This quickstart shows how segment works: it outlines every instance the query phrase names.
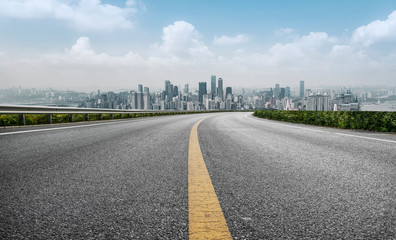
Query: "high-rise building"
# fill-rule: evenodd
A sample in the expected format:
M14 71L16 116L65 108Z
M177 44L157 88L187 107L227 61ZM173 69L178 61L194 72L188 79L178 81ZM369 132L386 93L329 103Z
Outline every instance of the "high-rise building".
M178 86L174 86L173 92L173 96L175 97L178 96L179 90L178 91Z
M150 102L150 96L148 92L145 92L143 96L143 109L147 110L150 109L151 109Z
M144 105L143 94L142 92L138 92L137 95L137 109L144 109Z
M212 94L216 94L216 77L217 76L213 75L211 77L211 92Z
M170 80L165 80L165 91L167 96L168 92L166 91L168 91L168 87L171 83Z
M223 102L224 98L223 82L223 79L222 78L218 78L218 85L217 94L221 102L222 100Z
M316 94L318 95L313 95L308 97L307 109L305 110L314 111L330 111L334 109L333 105L331 105L330 100L328 95Z
M167 99L168 103L170 101L172 101L173 95L173 84L169 84L167 87L167 91L166 89L167 95Z
M133 109L137 109L137 94L134 90L131 94L131 108Z
M188 94L189 90L189 84L185 84L184 89L184 93L187 94Z
M274 94L274 98L275 97L278 99L280 99L280 84L275 84Z
M143 86L144 85L140 84L138 86L138 93L143 93Z
M300 81L300 97L303 98L304 96L304 81Z
M144 87L144 93L149 93L149 87Z
M207 89L206 82L199 82L199 93L198 95L200 104L201 103L203 103L203 95L206 94L207 94Z
M231 100L231 98L227 98L225 101L225 109L227 110L231 110L232 105Z
M280 90L279 99L282 99L286 97L286 92L285 88L281 88Z
M226 87L226 95L225 95L227 98L228 94L230 94L232 95L232 88L230 87Z
M285 95L288 99L289 98L291 97L290 88L291 87L286 87L285 90Z

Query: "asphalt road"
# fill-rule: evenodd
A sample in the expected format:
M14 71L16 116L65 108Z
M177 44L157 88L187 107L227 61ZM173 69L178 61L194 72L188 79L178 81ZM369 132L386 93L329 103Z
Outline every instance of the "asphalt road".
M234 239L396 239L396 135L343 130L272 121L254 118L250 113L218 113L146 118L89 124L55 125L0 130L0 239L188 239L188 155L190 129L199 119L206 118L198 127L198 135L202 153L230 232ZM21 133L4 135L16 131Z

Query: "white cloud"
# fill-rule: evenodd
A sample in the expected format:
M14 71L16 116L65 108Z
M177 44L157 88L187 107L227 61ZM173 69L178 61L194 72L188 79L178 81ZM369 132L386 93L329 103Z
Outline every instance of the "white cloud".
M160 45L156 44L152 46L152 53L153 57L171 58L184 60L205 59L212 57L213 55L203 41L201 41L201 34L197 31L193 25L187 22L183 21L177 21L163 28L162 41Z
M298 30L291 28L282 28L280 29L279 29L275 31L275 35L282 36L289 35L296 32Z
M121 66L137 66L142 64L143 58L139 55L132 52L129 52L123 56L112 56L105 53L96 53L92 48L90 39L87 37L80 37L76 42L70 49L66 49L63 54L49 54L45 55L41 60L42 62L47 63L71 65L93 65L104 66L108 67Z
M364 26L357 28L354 32L352 36L352 43L358 43L362 44L367 47L372 45L378 42L385 41L391 41L389 40L396 41L396 11L393 11L388 17L385 21L378 20L374 21Z
M104 4L99 0L71 0L67 1L55 0L2 0L0 3L0 16L29 19L40 18L45 18L61 20L65 21L70 26L78 30L110 30L120 28L130 28L134 25L130 19L137 11L137 4L133 1L128 1L125 8L121 8L114 5Z
M353 40L355 34L348 39L333 37L324 32L312 32L302 36L295 35L291 38L285 35L281 43L277 43L266 49L258 52L251 52L246 49L235 48L220 55L214 46L210 50L203 40L202 35L192 24L184 21L177 21L163 28L161 41L150 46L145 56L130 52L120 56L116 56L95 51L95 42L91 42L88 37L80 37L75 43L70 45L64 52L23 59L17 59L0 52L0 71L1 79L12 79L4 83L13 86L17 85L30 86L26 82L32 82L31 86L40 85L66 88L70 86L86 90L99 89L135 88L138 83L142 83L151 87L163 86L163 79L170 79L176 83L182 84L187 82L196 87L197 82L207 80L212 73L224 78L228 86L248 86L269 87L275 82L292 85L301 79L317 84L336 85L369 83L375 81L379 84L385 84L392 83L395 69L396 49L390 49L387 54L379 54L376 50L378 46L372 44L364 45L365 40L374 38L361 38ZM363 30L358 29L369 29L364 26L357 29L355 33ZM360 36L369 36L365 34Z
M70 54L77 55L86 54L90 55L94 54L94 52L91 47L91 43L88 37L80 37L72 47L70 51L69 50Z
M226 36L224 35L220 37L215 36L213 42L216 45L235 45L248 42L250 40L249 37L243 34L239 34L233 37Z
M329 37L326 33L322 32L312 32L307 35L296 38L294 41L284 44L278 43L271 47L268 51L268 55L271 64L276 65L287 67L288 66L296 67L296 66L316 64L319 57L327 55L331 51L332 47L337 41L337 39L333 37Z

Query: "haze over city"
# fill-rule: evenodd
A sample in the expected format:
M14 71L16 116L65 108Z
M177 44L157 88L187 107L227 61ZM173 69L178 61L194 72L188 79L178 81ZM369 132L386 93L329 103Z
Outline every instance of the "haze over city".
M130 89L140 83L151 86L153 90L163 88L164 79L169 79L177 84L190 83L193 87L197 82L208 81L211 74L222 76L231 87L269 87L276 83L297 87L300 80L308 81L311 86L394 86L396 66L396 2L391 0L379 1L243 1L130 1L72 0L68 1L48 0L35 1L29 0L1 0L0 5L0 79L2 88L21 86L28 87L65 89L91 91L96 89L109 90Z

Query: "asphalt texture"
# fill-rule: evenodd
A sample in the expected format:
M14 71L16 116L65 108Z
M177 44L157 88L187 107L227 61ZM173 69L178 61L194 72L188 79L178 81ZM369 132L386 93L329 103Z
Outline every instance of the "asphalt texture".
M231 234L234 239L396 239L396 135L344 130L273 121L255 118L249 113L213 113L157 117L95 123L91 126L79 124L0 129L0 239L188 239L188 144L191 128L200 118L206 118L199 126L198 133L201 150ZM25 131L18 134L1 135L3 132ZM54 128L48 132L40 130Z

